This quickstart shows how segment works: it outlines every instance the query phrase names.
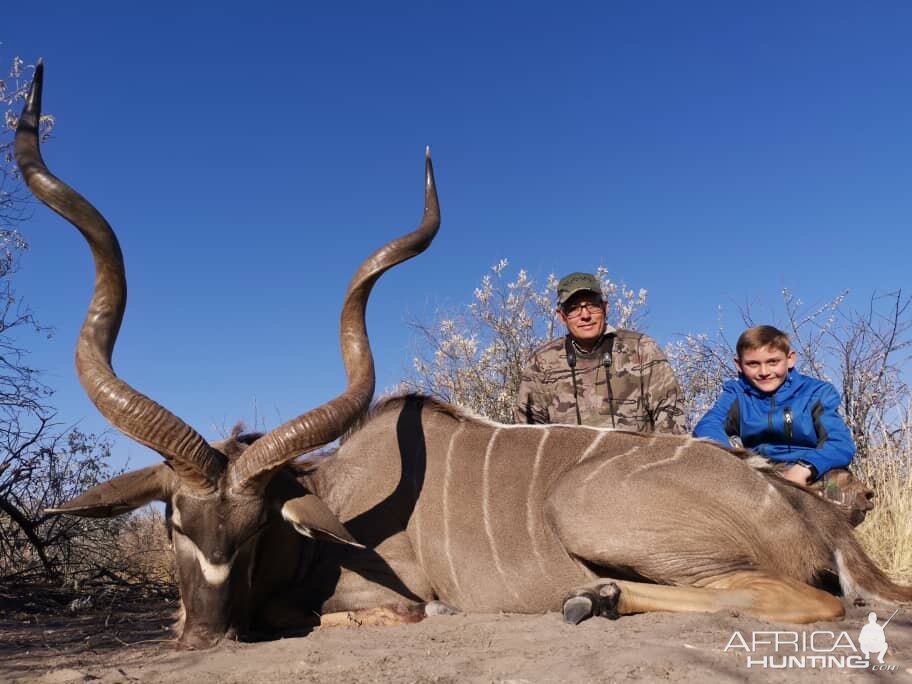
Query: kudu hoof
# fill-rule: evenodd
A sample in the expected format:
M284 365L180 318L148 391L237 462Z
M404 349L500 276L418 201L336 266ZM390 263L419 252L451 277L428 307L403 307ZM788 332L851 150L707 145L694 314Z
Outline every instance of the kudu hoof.
M565 600L562 608L563 618L566 623L575 625L593 616L596 596L593 592L589 591L584 595L573 596Z
M596 616L611 619L619 619L618 605L620 594L620 589L614 582L607 582L597 587L581 589L574 592L565 599L562 609L564 621L570 624L578 624L584 620Z
M429 602L424 605L424 613L426 617L445 615L456 615L462 612L458 609L453 607L440 601L435 600Z
M601 617L614 620L620 617L618 607L620 596L620 589L617 584L610 582L599 587L599 598L597 614Z

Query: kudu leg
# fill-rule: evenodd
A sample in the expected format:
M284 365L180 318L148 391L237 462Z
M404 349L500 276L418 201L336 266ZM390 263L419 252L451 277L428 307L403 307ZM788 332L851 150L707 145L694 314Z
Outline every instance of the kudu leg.
M246 636L257 640L265 635L273 635L278 632L286 636L305 634L318 627L352 627L399 624L420 622L430 614L445 614L434 604L417 604L409 607L382 606L373 608L318 614L314 612L287 611L281 616L276 612L270 615L272 620L268 630L255 630Z
M676 612L702 612L737 611L772 622L807 623L840 619L844 614L844 606L839 599L821 590L791 579L759 572L744 571L727 574L702 587L673 586L605 579L582 587L570 593L565 600L563 609L565 620L575 624L589 617L598 616L613 618L623 615L657 611Z
M319 616L319 627L326 627L374 625L386 625L418 622L429 616L452 615L458 614L460 611L440 601L436 600L407 607L380 606L375 608L329 613Z
M426 617L423 603L409 608L381 607L324 614L319 616L319 627L354 627L374 625L385 625L420 622Z
M843 618L846 611L841 600L831 594L794 579L761 572L742 571L728 574L707 585L709 589L723 593L748 592L752 602L743 612L774 622L807 623L836 620Z

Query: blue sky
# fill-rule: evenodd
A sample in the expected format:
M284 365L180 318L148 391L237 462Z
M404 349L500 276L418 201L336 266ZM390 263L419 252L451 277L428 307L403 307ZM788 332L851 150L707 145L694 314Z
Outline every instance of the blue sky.
M114 361L120 376L191 423L206 437L217 437L240 418L273 426L337 394L344 382L337 340L338 309L349 278L360 260L380 244L417 224L421 214L424 147L432 147L443 215L442 233L428 252L385 276L375 290L368 316L381 389L394 385L410 366L408 314L430 317L437 306L467 302L483 273L503 257L537 277L606 265L612 277L649 291L647 330L663 344L684 333L715 330L719 304L732 312L749 301L780 323L779 291L786 286L816 304L847 288L858 306L874 291L909 290L912 206L912 6L898 2L591 2L385 2L133 3L84 1L77 3L16 4L4 11L0 58L46 59L45 107L59 119L54 140L44 149L50 168L94 202L117 230L125 254L131 296ZM77 231L41 206L23 230L30 243L16 287L55 336L35 345L32 362L45 369L63 419L99 431L105 424L75 382L72 346L92 288L91 258ZM121 437L117 456L143 466L155 455Z

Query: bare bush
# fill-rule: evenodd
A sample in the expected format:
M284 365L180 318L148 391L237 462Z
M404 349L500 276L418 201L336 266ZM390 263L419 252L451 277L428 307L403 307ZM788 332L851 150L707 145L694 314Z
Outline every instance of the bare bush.
M65 580L83 576L99 566L100 555L110 551L110 543L116 531L105 521L85 520L48 514L45 509L58 505L107 477L110 444L74 429L64 432L55 432L55 427L45 417L38 420L38 429L23 440L23 432L7 432L2 434L7 439L4 469L0 477L0 507L8 516L0 520L0 577L6 580L30 580L40 576L51 579Z
M159 509L149 508L132 516L112 519L98 519L49 514L46 509L56 507L116 474L110 469L111 442L107 437L87 434L77 429L61 430L45 417L27 416L37 422L37 429L29 432L16 423L17 429L0 431L0 438L5 440L0 468L0 556L0 582L24 584L47 581L73 586L97 583L142 587L144 592L170 593L175 585L163 515Z

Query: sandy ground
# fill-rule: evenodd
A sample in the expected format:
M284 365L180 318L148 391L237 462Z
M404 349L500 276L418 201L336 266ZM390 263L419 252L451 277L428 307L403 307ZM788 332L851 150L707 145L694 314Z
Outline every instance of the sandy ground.
M419 624L380 627L320 628L304 636L259 643L228 643L207 652L176 651L169 634L171 607L158 603L103 610L30 612L8 604L0 615L0 682L70 682L302 682L612 682L616 681L725 682L757 681L766 682L912 682L912 607L902 608L887 627L886 671L844 668L817 669L748 667L745 648L724 650L736 630L749 642L753 631L834 632L837 636L844 630L857 646L859 632L871 610L876 610L882 623L894 608L881 604L850 608L845 621L804 627L772 625L738 615L655 614L626 617L616 621L594 619L575 627L564 624L558 615L465 615L433 617ZM771 646L761 646L749 655L757 659L777 654ZM832 647L833 636L817 635L823 648ZM854 654L850 647L837 649L834 654Z

